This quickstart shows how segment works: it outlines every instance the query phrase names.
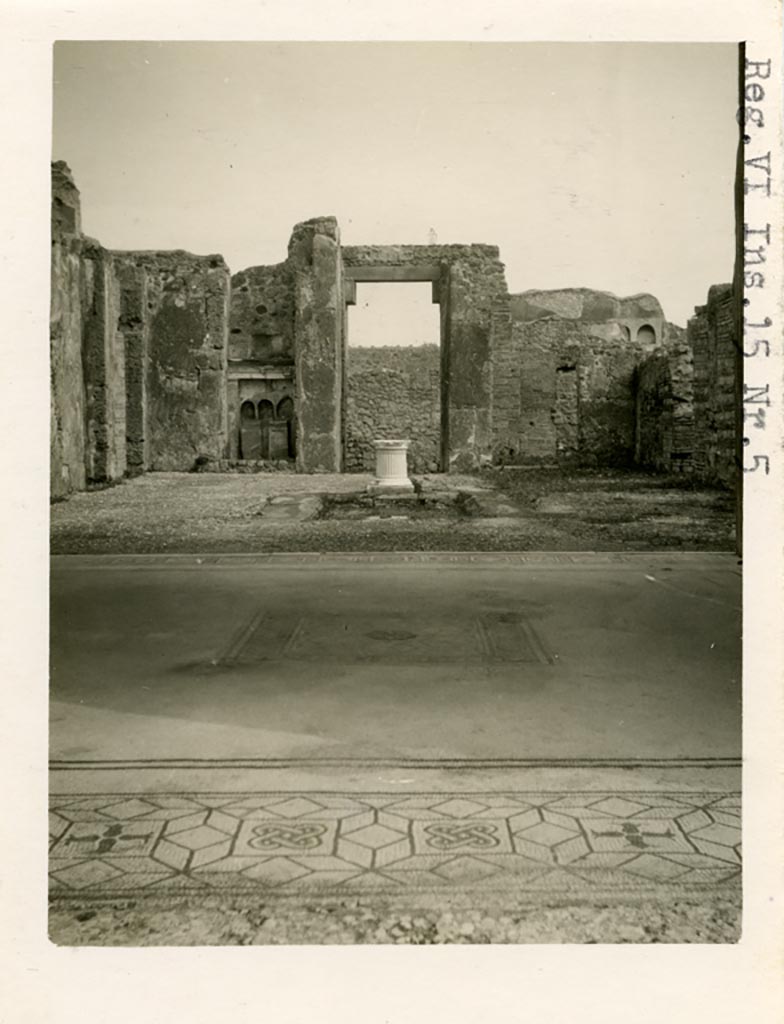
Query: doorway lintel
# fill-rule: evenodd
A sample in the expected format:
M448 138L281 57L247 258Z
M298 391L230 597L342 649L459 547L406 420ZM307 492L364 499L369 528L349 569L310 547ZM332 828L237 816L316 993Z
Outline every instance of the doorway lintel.
M377 282L421 282L436 281L440 280L441 267L437 264L395 265L377 264L355 265L344 266L344 277L347 281L368 283Z

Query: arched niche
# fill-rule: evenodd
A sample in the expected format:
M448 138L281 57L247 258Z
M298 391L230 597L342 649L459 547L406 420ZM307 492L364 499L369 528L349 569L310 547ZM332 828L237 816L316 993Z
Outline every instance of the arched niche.
M263 427L268 425L274 418L274 407L272 402L266 399L262 399L258 404L258 417L263 429Z
M296 453L294 411L294 404L291 396L285 396L279 402L277 408L277 419L286 423L287 432L288 458L294 458Z
M254 460L261 457L261 439L255 404L253 401L247 400L240 405L239 439L239 453L241 458L247 460Z

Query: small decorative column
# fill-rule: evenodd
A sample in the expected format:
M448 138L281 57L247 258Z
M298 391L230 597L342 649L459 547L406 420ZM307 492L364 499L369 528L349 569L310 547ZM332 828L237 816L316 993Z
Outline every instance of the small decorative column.
M413 484L408 476L407 467L407 452L410 440L375 440L373 444L376 452L376 478L371 485L371 490L375 492L384 491L414 491Z

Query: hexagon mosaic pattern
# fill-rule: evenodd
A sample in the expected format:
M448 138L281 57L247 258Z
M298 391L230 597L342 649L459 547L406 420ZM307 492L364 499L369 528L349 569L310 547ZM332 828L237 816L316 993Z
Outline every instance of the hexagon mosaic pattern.
M674 886L677 890L740 885L741 864L740 795L723 793L564 793L410 794L258 793L238 794L53 795L50 804L50 884L53 898L135 895L182 891L343 893L382 890L471 888L523 891L632 891Z

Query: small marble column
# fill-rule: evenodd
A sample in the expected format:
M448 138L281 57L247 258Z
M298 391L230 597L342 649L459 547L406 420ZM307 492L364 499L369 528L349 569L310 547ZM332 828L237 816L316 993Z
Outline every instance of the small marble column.
M410 440L375 440L373 444L376 452L376 477L371 486L372 491L414 491L413 484L408 476L407 467L407 452Z

